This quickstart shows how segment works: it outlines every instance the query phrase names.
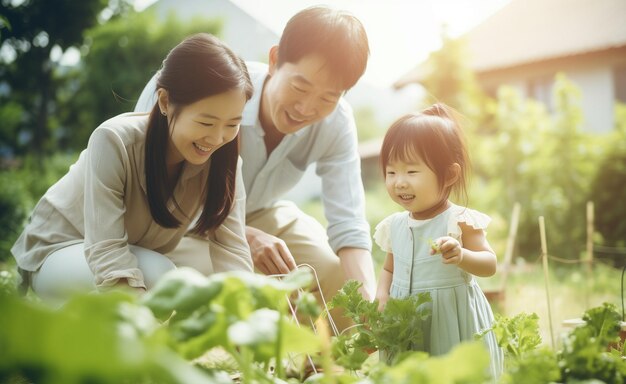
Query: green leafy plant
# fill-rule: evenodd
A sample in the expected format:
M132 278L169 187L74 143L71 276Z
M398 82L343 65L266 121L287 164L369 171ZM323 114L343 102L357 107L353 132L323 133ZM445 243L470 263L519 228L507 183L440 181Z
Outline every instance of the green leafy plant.
M158 331L158 323L148 308L136 304L133 297L121 292L110 292L105 294L75 296L60 309L52 309L36 303L21 299L13 295L5 296L0 295L0 307L2 311L0 318L0 344L2 348L2 357L0 361L0 382L6 382L10 378L20 377L28 382L45 383L83 383L90 382L105 383L138 382L199 383L214 383L211 378L181 358L165 344Z
M502 316L496 315L496 320L490 330L486 330L483 334L493 330L498 344L503 350L505 354L505 371L500 379L500 383L519 383L523 382L542 383L549 383L560 379L560 373L554 352L546 347L540 347L542 341L540 336L538 323L539 317L535 314L522 313L509 318Z
M482 384L489 383L488 375L489 355L484 345L479 342L466 342L458 345L447 354L442 356L430 357L424 352L414 352L408 355L394 366L388 366L382 365L372 372L369 378L372 383L409 383L432 384ZM532 381L523 381L529 383Z
M181 268L167 273L141 301L161 319L168 319L165 331L172 347L187 359L196 358L216 347L220 347L232 356L241 372L243 383L272 382L285 379L284 359L288 353L315 353L319 351L319 340L310 329L300 327L287 318L287 299L293 291L309 286L313 278L309 271L298 270L279 280L252 273L235 272L213 275L207 278L193 269Z
M574 329L563 341L563 348L558 357L562 375L565 382L572 382L576 380L585 380L596 379L608 384L624 383L626 379L626 363L622 358L622 351L613 348L619 341L620 322L621 316L613 304L605 303L601 306L589 309L584 313L583 318L585 324Z
M356 369L368 358L368 352L378 349L384 356L384 360L391 364L399 359L405 351L424 350L424 326L430 317L430 295L426 293L412 295L405 299L396 299L390 298L382 311L378 310L378 299L373 302L366 301L358 291L363 283L351 280L338 292L330 303L331 308L342 307L345 315L356 323L352 333L341 335L334 341L332 351L337 363L348 369Z

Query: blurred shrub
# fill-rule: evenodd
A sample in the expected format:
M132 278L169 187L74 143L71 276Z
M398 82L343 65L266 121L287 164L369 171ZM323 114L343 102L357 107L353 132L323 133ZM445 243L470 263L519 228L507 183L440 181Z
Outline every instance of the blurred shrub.
M0 174L0 185L3 185L0 189L0 224L0 255L0 261L4 261L10 257L10 248L18 235L28 214L28 208L30 204L28 192L22 183L16 180L12 172L4 172Z
M594 201L595 207L595 228L602 236L604 244L609 246L626 247L626 210L626 200L624 196L624 189L626 185L626 104L618 104L616 108L616 128L609 138L609 144L608 149L599 165L591 186L589 200Z
M35 158L29 157L24 159L21 166L0 172L0 224L0 262L11 258L10 249L22 230L26 219L36 203L50 186L66 173L69 167L76 159L76 154L58 154L48 158L45 162L40 164Z

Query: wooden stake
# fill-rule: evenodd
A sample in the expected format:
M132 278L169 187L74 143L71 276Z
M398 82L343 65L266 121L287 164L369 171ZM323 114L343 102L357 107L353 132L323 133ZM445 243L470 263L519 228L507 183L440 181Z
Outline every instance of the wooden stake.
M587 259L585 260L586 268L585 268L587 276L587 294L585 295L586 299L586 307L589 307L589 292L591 292L591 288L593 285L593 263L594 257L593 252L594 218L594 204L592 201L588 201L586 206L587 228L587 236L586 249Z
M548 255L547 250L547 246L545 226L545 221L543 216L539 217L540 236L541 240L542 258L543 267L546 292L548 315L549 327L550 331L551 343L553 350L555 350L555 342L551 309L551 301L549 285Z

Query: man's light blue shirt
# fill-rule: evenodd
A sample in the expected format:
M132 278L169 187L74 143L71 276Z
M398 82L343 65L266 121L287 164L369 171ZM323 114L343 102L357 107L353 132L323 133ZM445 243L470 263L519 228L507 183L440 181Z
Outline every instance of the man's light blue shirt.
M264 132L258 119L263 85L268 73L268 65L256 62L246 62L254 88L254 95L244 108L240 130L241 140L241 156L243 160L243 178L247 196L246 209L247 214L269 207L297 184L310 164L316 163L316 173L322 179L322 199L325 215L328 223L327 230L330 246L336 252L343 247L351 247L371 250L371 243L369 225L365 218L365 201L362 180L356 127L351 107L342 97L332 114L319 122L301 129L294 133L286 135L268 157L264 141ZM136 106L135 111L150 111L156 102L156 74L145 87Z

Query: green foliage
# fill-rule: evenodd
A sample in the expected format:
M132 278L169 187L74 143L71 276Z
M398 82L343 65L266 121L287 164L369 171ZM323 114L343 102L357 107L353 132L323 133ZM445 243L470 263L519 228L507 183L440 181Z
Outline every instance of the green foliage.
M0 105L10 101L18 104L24 113L18 123L2 127L2 136L8 136L17 129L31 138L22 142L11 142L19 152L32 151L37 157L50 152L55 147L53 134L58 125L54 122L49 122L49 116L57 112L57 90L65 85L63 76L59 74L60 64L51 57L54 48L63 50L78 46L82 41L84 31L96 24L101 13L106 7L114 17L130 9L130 1L86 0L82 1L60 0L52 2L43 0L7 2L0 9L2 21L0 25L0 44L15 54L15 60L0 60L0 76L4 85L8 86L8 92L0 96Z
M378 311L378 301L370 302L364 299L358 290L362 283L350 279L333 298L330 304L330 308L342 307L345 316L350 318L356 325L352 334L339 337L333 349L334 355L338 363L349 369L360 366L367 357L366 351L376 349L384 351L385 359L388 363L394 363L405 352L413 350L424 350L424 329L426 324L430 319L430 295L426 293L412 295L405 299L398 299L390 298L382 311Z
M428 358L428 354L421 352L415 352L407 356L395 366L381 367L370 375L370 382L377 383L408 383L435 384L481 384L489 382L487 372L489 364L489 354L484 345L478 341L470 343L462 343L455 347L446 355Z
M14 291L3 289L15 281L11 275L0 271L0 341L3 357L0 361L0 382L73 383L233 383L232 379L217 364L203 372L181 357L194 358L215 350L225 351L234 359L243 383L285 383L283 368L288 353L317 353L324 342L307 329L299 328L286 318L287 299L292 291L311 285L311 275L306 271L298 271L281 280L243 272L222 273L206 278L194 270L182 268L166 274L140 301L124 292L78 295L70 299L62 308L54 309L15 297ZM308 379L306 383L387 383L480 384L493 383L488 377L489 354L481 341L462 343L445 355L433 357L422 351L409 351L405 338L415 339L406 328L420 330L420 324L406 320L410 317L420 317L419 308L428 302L427 296L414 301L398 300L395 307L388 305L382 313L377 310L378 303L363 300L358 291L359 283L349 281L335 304L341 304L352 318L364 325L352 337L341 336L333 342L332 353L336 363L363 374L364 362L370 349L387 344L403 345L393 365L371 362L366 377L335 373L329 370ZM505 370L498 382L502 384L529 383L624 383L626 365L619 350L607 351L607 346L615 346L620 326L620 316L614 305L605 304L587 311L582 317L586 324L573 330L563 341L563 348L558 354L541 345L537 315L523 313L511 318L498 317L493 326L498 342L505 352ZM160 324L155 315L167 320ZM389 326L387 334L381 329Z
M0 227L0 261L4 261L11 257L10 249L21 231L25 220L28 216L30 203L28 199L28 193L23 184L14 182L8 173L0 173L0 183L3 187L0 190L0 222L3 223Z
M64 145L77 149L84 148L90 134L100 123L120 113L132 111L143 88L148 81L159 69L168 52L189 35L201 32L206 32L218 35L221 28L221 21L215 20L194 19L189 22L180 21L174 14L170 14L166 20L159 20L153 12L147 11L140 13L134 13L99 26L87 32L82 65L70 75L78 85L77 89L67 89L60 99L65 106L63 113L59 117L63 124L62 140Z
M492 326L498 344L503 350L505 354L505 372L501 378L501 383L519 383L523 382L542 383L547 383L555 381L561 377L555 354L545 347L537 349L541 344L538 322L539 318L536 314L521 313L511 318L496 315L496 320ZM487 329L484 333L491 331Z
M608 141L600 135L581 132L582 114L580 106L581 92L562 73L556 76L553 90L554 110L548 113L543 104L524 98L510 87L500 87L495 100L490 99L479 88L467 61L463 39L449 39L444 35L442 48L430 56L427 63L431 70L422 82L431 96L427 102L442 101L451 105L465 117L460 120L465 129L474 162L475 183L470 188L469 205L494 217L509 218L513 204L520 201L522 209L517 237L519 253L527 257L535 257L539 248L537 216L545 216L550 253L563 258L577 258L584 249L585 229L585 204L588 199L602 201L602 215L596 214L602 233L607 233L610 245L624 239L625 224L620 219L626 211L621 193L625 159L623 145L613 144L622 150L612 150L607 156ZM613 137L613 143L624 142L624 134ZM623 111L617 118L618 124L626 120ZM593 180L597 171L594 187L590 188L589 180Z
M36 203L49 187L67 172L68 167L75 159L76 155L64 155L58 154L51 157L40 166L38 160L32 157L27 157L20 168L3 171L0 171L0 186L0 220L3 224L0 228L0 262L11 258L10 249L22 230L26 219Z
M509 384L525 382L540 383L562 382L567 383L584 382L623 383L626 376L626 364L622 358L622 351L613 348L619 345L620 316L614 305L606 303L601 306L589 309L583 315L584 325L577 327L562 339L563 349L556 354L545 346L541 346L541 340L539 335L538 318L536 314L519 314L511 318L497 317L492 328L499 344L505 352L505 372L499 382Z
M462 39L451 39L444 30L442 34L442 49L431 53L426 62L427 68L431 69L422 82L429 94L425 101L428 104L443 102L455 109L463 112L467 116L476 116L483 98L484 97L479 87L474 74L467 64L466 42Z
M622 358L622 351L614 350L607 352L607 347L616 345L619 340L619 336L621 315L617 311L616 307L612 304L605 303L603 306L589 309L583 316L585 324L574 329L568 337L563 341L563 349L559 355L559 363L563 377L566 382L577 380L583 380L596 379L608 384L624 383L626 379L626 363Z
M355 109L354 113L356 124L358 131L358 138L359 142L364 142L371 139L379 138L384 135L385 130L376 119L375 111L374 111L373 107L366 106L368 107L362 107Z
M282 363L285 353L313 353L319 350L319 341L309 329L299 327L286 318L287 297L293 291L310 285L313 277L308 270L297 270L281 280L250 273L236 272L214 275L208 278L190 268L181 268L167 273L141 301L162 319L168 318L168 326L165 330L170 344L182 355L188 358L196 358L215 347L221 347L233 357L242 373L244 383L272 381L268 364L275 362L277 379L284 378Z
M541 344L541 338L538 331L538 323L539 317L535 314L529 314L521 313L511 318L507 318L502 316L496 316L496 320L492 328L499 346L504 350L507 355L520 360L524 354L534 349Z
M17 280L15 271L5 270L0 270L0 297L15 296L17 292Z
M11 154L13 153L15 148L19 148L21 145L19 133L22 117L25 112L21 104L10 100L8 100L0 105L0 121L3 121L0 131L0 154L4 153Z
M591 179L598 159L598 139L590 134L580 132L580 121L579 92L569 80L561 75L556 78L554 92L557 101L553 115L548 115L542 105L532 101L525 101L509 89L503 88L499 95L499 106L495 117L496 125L502 128L501 134L485 141L482 153L492 152L495 156L490 158L491 166L491 178L502 187L499 199L494 199L502 215L508 215L511 207L517 200L523 206L518 235L521 253L529 255L536 254L539 247L539 237L537 227L537 216L545 216L550 252L564 258L577 258L584 248L585 230L585 207L589 185L587 181Z
M507 370L500 380L500 384L535 383L550 383L557 382L561 377L556 356L553 351L545 347L525 352L522 359L517 359L507 365Z
M626 201L623 197L624 180L626 180L626 104L617 104L616 109L616 129L609 135L606 153L603 156L591 185L589 199L595 203L595 224L597 231L601 233L604 243L609 246L626 247L626 221L622 219L626 216Z
M135 382L174 383L213 383L210 379L199 370L188 364L164 345L158 331L158 324L148 309L135 304L132 297L120 292L112 292L107 294L75 296L61 309L55 310L11 296L0 296L0 306L3 310L0 319L0 341L3 357L0 361L0 382L19 375L30 382L45 383L84 383L88 382L107 383Z

